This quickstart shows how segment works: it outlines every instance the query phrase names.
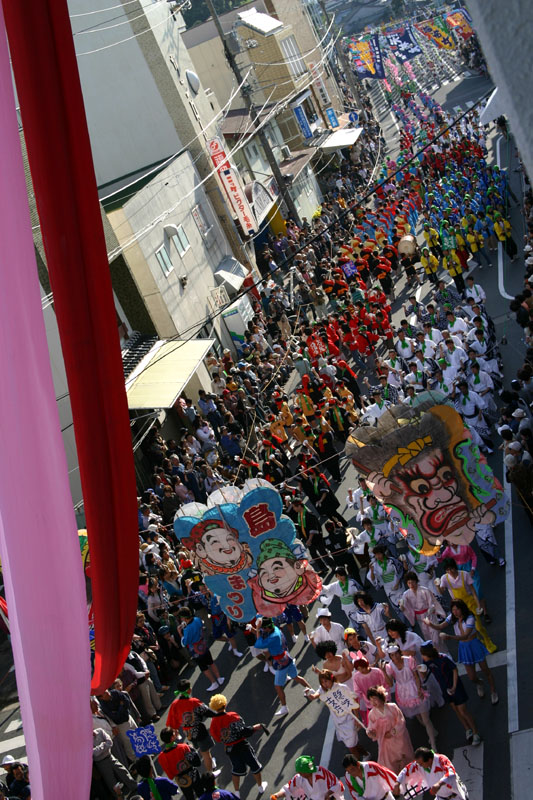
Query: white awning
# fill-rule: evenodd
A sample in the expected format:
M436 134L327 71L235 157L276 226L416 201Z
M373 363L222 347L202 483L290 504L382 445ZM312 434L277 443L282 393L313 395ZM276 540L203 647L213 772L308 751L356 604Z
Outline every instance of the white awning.
M168 409L172 407L214 343L215 339L190 339L158 342L136 368L126 381L127 400L129 409Z
M320 145L320 150L329 151L351 146L355 143L363 132L363 128L345 128L338 130L333 133Z
M239 291L248 273L245 267L236 259L232 256L225 256L218 266L214 274L218 284L224 284L230 293L234 293Z
M488 124L498 118L498 117L507 113L506 102L505 104L504 95L496 87L490 96L484 109L480 115L480 124L484 125Z

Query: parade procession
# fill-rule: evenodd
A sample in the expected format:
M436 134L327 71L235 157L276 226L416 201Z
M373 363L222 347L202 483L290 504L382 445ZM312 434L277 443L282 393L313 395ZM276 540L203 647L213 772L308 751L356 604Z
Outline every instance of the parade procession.
M529 616L533 503L533 196L519 138L513 130L475 12L457 4L388 1L364 16L359 4L324 2L134 2L108 8L38 0L36 18L44 66L43 84L60 89L37 90L23 60L35 42L5 3L2 93L7 106L14 104L12 66L28 165L25 178L17 130L0 124L13 195L0 214L7 255L16 253L15 229L25 243L28 288L43 269L50 278L40 306L52 309L56 327L26 324L27 299L19 301L16 275L3 294L7 375L3 404L15 421L24 402L26 426L7 426L0 496L2 587L0 591L0 800L168 800L233 800L261 796L276 800L382 800L424 798L483 800L526 797L533 744ZM187 71L169 58L194 123L192 187L163 172L176 162L154 160L146 174L125 173L111 193L102 177L85 71L93 54L127 41L153 66L147 86L159 81L153 47L165 52L165 35L184 42L192 54ZM195 241L222 254L207 317L173 320L169 289L175 262L194 257ZM232 74L225 85L213 66L206 98L232 88L217 123L216 152L196 109L209 64L220 56ZM57 416L56 361L47 352L53 334L59 343L70 417ZM158 225L165 233L157 254L158 281L141 272L144 247ZM152 322L116 342L116 319L150 311ZM203 292L200 274L179 266L175 292ZM196 239L170 215L189 193ZM30 505L18 463L21 450L39 484ZM116 137L114 159L127 154L136 136L134 125ZM296 87L282 102L276 94L282 62ZM97 48L80 50L84 33L106 21ZM55 202L51 163L57 171L57 196L71 186L72 212ZM64 436L71 427L77 466L67 471ZM288 131L304 143L297 156L275 139ZM262 40L279 45L284 61L272 61ZM72 472L84 497L72 512ZM163 207L170 182L179 195L171 209ZM151 98L144 109L158 127L157 102ZM172 125L186 138L188 129L177 110ZM142 34L150 6L160 15ZM23 350L36 374L17 366ZM313 115L313 102L322 96L328 107ZM268 190L256 164L268 163ZM173 381L168 403L154 400ZM201 355L188 363L191 341ZM46 133L37 130L45 105Z

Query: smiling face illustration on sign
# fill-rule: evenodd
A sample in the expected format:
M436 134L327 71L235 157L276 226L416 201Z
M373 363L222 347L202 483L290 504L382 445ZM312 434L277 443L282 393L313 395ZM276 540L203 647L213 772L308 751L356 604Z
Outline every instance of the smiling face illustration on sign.
M202 570L207 587L220 598L220 603L226 614L236 621L249 621L257 615L274 616L281 614L288 603L299 605L308 604L318 597L322 587L321 580L309 563L305 547L296 538L296 530L292 520L282 516L283 505L279 494L274 488L261 486L244 492L239 503L222 503L212 508L199 509L201 516L177 516L174 522L174 531Z

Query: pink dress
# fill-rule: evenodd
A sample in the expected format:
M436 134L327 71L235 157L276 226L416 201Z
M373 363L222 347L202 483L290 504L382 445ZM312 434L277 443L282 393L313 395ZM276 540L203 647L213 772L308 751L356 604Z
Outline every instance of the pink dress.
M429 699L427 693L424 693L424 698L420 699L418 686L414 674L416 663L412 656L402 656L403 666L400 670L391 662L386 665L387 674L395 680L395 698L398 705L405 716L410 718L424 712L429 711L430 705Z
M414 760L414 753L411 741L405 724L405 720L401 711L395 703L386 703L382 711L377 708L371 708L368 717L368 730L377 736L378 746L378 763L390 769L397 774L410 762ZM392 735L386 738L387 733Z
M378 686L383 686L387 691L387 699L390 699L390 694L387 682L382 670L377 667L371 667L370 672L366 675L354 670L353 677L353 688L360 706L360 710L362 719L365 724L368 716L368 706L367 693L368 689Z

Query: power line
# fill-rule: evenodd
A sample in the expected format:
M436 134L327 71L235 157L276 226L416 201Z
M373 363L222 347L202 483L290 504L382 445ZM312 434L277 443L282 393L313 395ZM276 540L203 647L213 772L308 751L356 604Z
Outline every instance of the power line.
M161 2L165 2L165 0L157 0L152 5L147 7L141 14L136 17L126 19L114 25L110 25L103 27L82 29L73 33L73 37L77 36L97 33L119 27L133 22L146 16L146 12L161 5ZM118 16L112 19L121 19L122 15ZM106 21L112 21L111 19ZM98 25L101 23L95 23Z
M433 143L437 141L456 125L475 108L479 105L492 93L492 88L480 97L472 106L462 113L417 151L390 175L379 181L359 199L340 213L336 219L327 225L325 229L315 235L307 242L289 256L288 260L292 260L313 242L321 238L324 232L335 226L339 220L343 218L355 208L359 207L377 191L378 187L398 174L405 171L406 167L417 160L420 155L430 148ZM240 292L229 302L216 311L209 315L201 322L195 323L176 336L172 337L166 341L175 341L185 333L195 328L200 329L208 322L212 321L219 316L230 306L239 299L262 284L263 278ZM195 335L191 336L184 340L177 341L176 347L149 362L137 375L140 375L156 363L188 343ZM285 264L277 266L275 271L287 266L286 262Z
M135 243L152 229L155 224L161 222L190 196L194 194L200 186L204 184L209 178L217 173L217 168L215 167L188 193L180 198L175 204L163 211L155 218L148 223L139 231L122 244L107 253L108 259L111 260ZM243 148L255 135L258 131L265 127L276 114L279 108L289 102L307 88L316 79L311 75L305 86L296 89L286 97L276 103L264 118L252 129L253 119L246 129L251 132L247 139L240 142L226 155L228 160L237 152ZM268 102L268 100L257 113L261 114ZM170 179L174 176L168 176Z
M168 17L160 22L148 27L144 30L138 33L119 41L92 50L76 53L76 57L80 57L104 51L137 38L160 27L162 25L168 23L169 19ZM176 10L179 11L187 4L187 0Z
M72 19L102 13L119 9L121 9L134 3L138 3L138 0L128 0L128 2L111 7L84 12L79 13L70 15L70 19Z

